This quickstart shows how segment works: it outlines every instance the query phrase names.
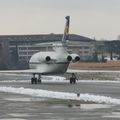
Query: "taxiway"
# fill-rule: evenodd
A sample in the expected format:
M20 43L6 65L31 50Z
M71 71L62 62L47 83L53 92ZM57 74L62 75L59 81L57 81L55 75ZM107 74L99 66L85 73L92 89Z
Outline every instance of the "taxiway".
M79 82L75 85L71 85L70 86L69 81L60 81L62 80L51 81L47 80L41 84L35 85L31 85L29 80L30 76L8 75L0 75L0 88L3 87L10 88L8 87L17 88L24 88L24 90L28 89L33 90L39 90L37 89L44 90L57 92L78 93L82 94L85 98L85 94L92 95L94 95L94 100L92 101L93 97L90 102L84 101L79 105L81 106L69 106L69 105L66 101L62 100L58 100L38 97L33 94L34 95L27 95L15 93L10 93L8 88L8 92L4 92L0 91L0 120L36 120L40 119L49 120L56 120L54 119L61 120L68 120L66 119L73 120L80 120L78 119L85 120L91 120L95 119L100 120L111 120L116 119L114 120L120 119L120 105L115 103L111 104L109 104L109 100L114 101L114 99L118 100L119 103L120 95L120 82L118 81L91 81L93 80L86 81L84 80ZM98 100L106 100L105 103L100 104Z

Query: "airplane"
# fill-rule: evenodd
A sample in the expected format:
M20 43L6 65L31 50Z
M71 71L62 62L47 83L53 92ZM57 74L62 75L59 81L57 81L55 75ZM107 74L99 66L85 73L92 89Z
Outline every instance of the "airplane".
M80 60L80 56L78 54L74 53L70 54L70 52L69 54L66 48L67 42L68 40L69 42L69 30L70 20L70 16L65 16L66 22L63 36L60 43L54 43L52 44L53 48L54 51L48 51L35 53L30 59L29 62L29 68L31 69L23 70L14 70L4 71L0 71L0 73L5 73L22 74L32 74L31 80L31 84L37 84L42 82L41 77L43 75L63 75L65 73L71 74L72 75L69 80L70 82L70 84L75 84L77 79L76 75L74 74L79 73L84 73L82 72L89 73L120 73L120 71L106 70L76 70L68 69L69 64L72 62L79 62ZM37 74L37 78L36 76Z
M50 51L38 52L36 53L30 58L29 63L29 68L31 69L25 70L16 70L4 71L0 71L0 72L7 73L17 73L32 74L31 83L31 84L35 84L43 82L41 80L41 75L60 75L64 74L67 70L68 66L69 66L70 62L78 62L80 60L80 56L79 55L75 53L71 54L67 52L66 48L66 44L69 39L69 30L70 20L70 16L65 16L66 22L63 36L60 43L54 43L53 46L53 50L55 51ZM76 77L72 72L72 78L70 80L70 84L74 83L75 85L76 81ZM36 76L37 74L37 78Z

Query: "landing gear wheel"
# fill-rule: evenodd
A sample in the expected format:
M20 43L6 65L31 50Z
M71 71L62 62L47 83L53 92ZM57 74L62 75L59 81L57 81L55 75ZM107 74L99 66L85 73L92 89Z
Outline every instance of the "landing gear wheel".
M73 84L77 83L76 82L76 79L73 79Z
M34 78L35 84L37 84L37 78Z
M75 84L76 82L77 77L76 76L73 72L72 75L70 78L70 84Z
M41 79L38 79L38 83L40 84L42 82Z
M70 84L75 84L76 83L76 79L71 77L70 80Z
M31 84L34 84L34 78L31 78Z
M70 78L70 84L72 84L72 78Z
M37 78L31 78L31 84L37 84Z
M38 83L41 84L42 80L41 81L41 76L42 75L38 74Z

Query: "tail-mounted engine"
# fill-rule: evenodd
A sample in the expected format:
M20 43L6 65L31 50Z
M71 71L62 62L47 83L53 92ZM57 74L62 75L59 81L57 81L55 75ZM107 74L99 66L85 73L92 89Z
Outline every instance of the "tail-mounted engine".
M51 58L50 56L46 56L45 61L48 62L52 59Z
M72 55L68 56L70 60L71 57L71 60L69 61L76 62L80 61L80 56L77 54L70 54Z
M72 61L72 57L70 55L68 56L67 57L67 61L70 61L68 62Z

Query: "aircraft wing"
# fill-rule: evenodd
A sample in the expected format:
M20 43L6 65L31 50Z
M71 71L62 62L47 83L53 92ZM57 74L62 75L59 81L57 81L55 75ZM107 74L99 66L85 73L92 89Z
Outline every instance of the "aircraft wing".
M120 70L79 70L69 69L68 68L67 73L120 73Z

